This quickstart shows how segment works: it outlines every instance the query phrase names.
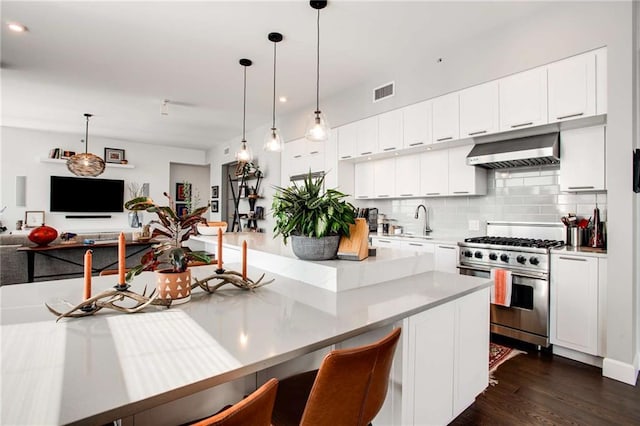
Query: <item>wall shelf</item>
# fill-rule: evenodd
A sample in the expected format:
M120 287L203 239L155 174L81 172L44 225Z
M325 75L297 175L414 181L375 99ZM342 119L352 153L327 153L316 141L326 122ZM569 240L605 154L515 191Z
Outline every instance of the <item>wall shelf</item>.
M39 162L48 163L62 164L66 165L67 159L59 159L45 158L39 157L38 160ZM126 168L131 169L135 168L135 166L131 164L105 163L106 167L111 168Z

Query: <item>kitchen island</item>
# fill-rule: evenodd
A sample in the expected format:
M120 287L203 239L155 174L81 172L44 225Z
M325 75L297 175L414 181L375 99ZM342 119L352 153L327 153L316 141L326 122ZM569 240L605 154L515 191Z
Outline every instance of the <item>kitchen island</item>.
M445 423L465 409L486 386L488 378L488 280L432 271L352 290L332 292L250 266L247 274L254 279L263 273L274 282L252 293L226 287L211 295L194 289L191 302L168 309L149 307L144 313L126 314L103 311L92 317L56 321L44 306L46 302L62 310L61 300L78 303L82 295L83 279L72 279L0 287L2 348L2 424L101 424L120 418L140 424L176 424L214 412L221 406L235 401L210 399L196 404L191 396L223 394L240 396L254 388L267 371L321 349L349 345L352 339L396 326L403 326L402 342L396 354L384 422L398 424ZM152 273L143 273L133 281L132 290L140 293L154 282ZM93 278L93 294L115 285L113 275ZM215 272L213 266L192 267L194 277L202 278ZM224 266L237 270L241 266L229 264Z

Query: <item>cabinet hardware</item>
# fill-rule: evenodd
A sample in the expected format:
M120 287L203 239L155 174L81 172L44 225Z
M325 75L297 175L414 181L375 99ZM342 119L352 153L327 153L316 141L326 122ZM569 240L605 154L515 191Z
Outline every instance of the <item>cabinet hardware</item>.
M318 151L312 151L311 150L310 155L318 154L320 152Z
M534 123L532 122L526 122L528 123L524 123L513 125L511 125L511 128L515 128L531 125Z
M301 155L297 155L293 156L293 158L300 158L303 156Z
M429 193L426 193L426 195L440 195L440 193L438 192L433 192Z
M585 113L581 112L579 113L573 114L562 116L556 117L556 119L563 119L575 117L581 116Z
M565 260L580 261L586 261L586 259L584 258L577 258L571 257L559 256L559 259Z
M359 155L368 155L373 153L370 151L368 152L363 152Z
M449 249L454 250L457 248L448 246L443 246L439 245L438 247L444 249Z
M469 136L471 136L487 133L487 130L480 130L482 131L471 132L473 133L468 133Z
M424 244L416 243L407 243L412 246L417 246L422 247L423 245Z
M454 138L452 137L443 137L445 138L440 138L435 141L440 142L449 140L451 140Z
M366 195L356 195L357 198L370 198Z
M377 196L382 198L383 197L389 197L389 195L387 194L380 194L382 195L379 195Z
M417 143L412 143L408 145L410 146L417 146L422 145L425 143L423 142L415 142Z
M387 148L384 148L383 151L391 151L396 149L396 147L391 147Z
M454 191L453 194L467 194L470 192L468 191Z
M351 158L351 155L345 155L347 156L342 156L341 159L347 159Z
M569 186L568 189L594 189L594 186Z
M413 196L413 194L409 193L405 194L400 194L400 196Z
M391 241L387 240L378 239L377 241L380 243L391 243Z

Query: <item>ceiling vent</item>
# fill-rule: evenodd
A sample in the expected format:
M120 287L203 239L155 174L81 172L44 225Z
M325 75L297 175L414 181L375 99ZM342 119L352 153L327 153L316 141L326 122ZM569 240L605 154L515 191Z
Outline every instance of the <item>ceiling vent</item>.
M374 103L385 99L394 96L395 92L395 82L391 82L381 86L373 89L373 101Z

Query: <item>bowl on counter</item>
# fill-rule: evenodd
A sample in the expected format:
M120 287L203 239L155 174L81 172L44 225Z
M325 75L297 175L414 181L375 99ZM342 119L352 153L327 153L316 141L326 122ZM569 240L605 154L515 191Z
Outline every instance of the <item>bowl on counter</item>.
M198 224L197 227L198 233L201 235L206 235L210 236L218 234L218 229L222 228L222 233L226 232L228 226L227 222L220 221L218 222L207 222L207 225L203 224Z

